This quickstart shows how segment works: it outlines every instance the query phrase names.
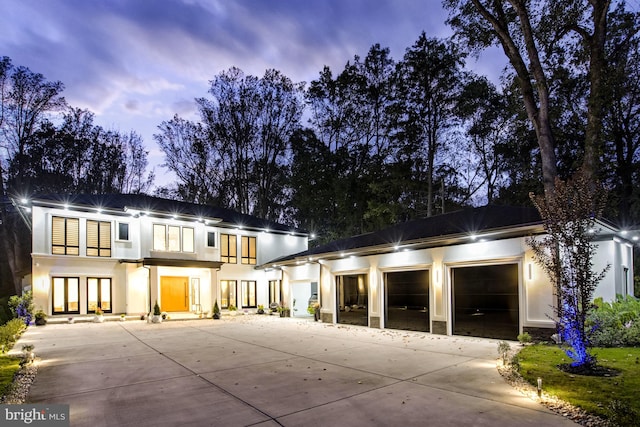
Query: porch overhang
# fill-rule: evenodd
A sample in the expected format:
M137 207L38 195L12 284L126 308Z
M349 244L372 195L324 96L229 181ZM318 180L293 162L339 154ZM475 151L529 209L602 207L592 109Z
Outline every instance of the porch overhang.
M193 260L181 259L159 258L145 258L137 260L122 260L119 262L135 263L144 266L159 266L172 267L195 268L202 268L219 269L225 263L218 261L213 261Z

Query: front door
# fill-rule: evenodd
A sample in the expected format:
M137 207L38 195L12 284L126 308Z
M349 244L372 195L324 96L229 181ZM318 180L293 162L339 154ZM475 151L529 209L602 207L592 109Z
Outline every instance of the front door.
M161 307L162 311L170 312L189 311L188 305L189 301L188 296L188 285L189 281L188 277L163 276L161 279Z

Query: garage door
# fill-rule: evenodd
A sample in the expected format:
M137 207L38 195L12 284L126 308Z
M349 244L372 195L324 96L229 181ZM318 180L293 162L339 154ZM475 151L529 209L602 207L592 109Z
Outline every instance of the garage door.
M429 274L428 270L414 271L392 272L385 274L386 296L386 307L385 328L430 332L429 312Z
M518 315L519 311L518 296L518 264L508 264L506 265L477 266L452 269L452 277L453 333L458 335L515 340L519 332Z
M356 274L352 275L336 276L337 306L337 323L356 325L368 326L368 283L366 274Z

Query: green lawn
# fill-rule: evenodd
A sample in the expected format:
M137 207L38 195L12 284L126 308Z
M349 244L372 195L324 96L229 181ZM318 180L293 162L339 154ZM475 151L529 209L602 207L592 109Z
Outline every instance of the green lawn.
M620 375L611 377L599 377L575 375L566 373L558 369L557 365L571 361L560 348L555 346L543 345L532 345L522 349L518 356L520 368L520 373L530 384L536 384L537 378L542 377L544 391L597 415L614 420L622 425L637 425L640 414L640 400L638 394L640 387L640 348L599 348L592 350L600 365L620 371Z
M8 388L11 384L13 380L15 374L20 368L20 358L9 357L5 355L0 355L0 396L4 395Z

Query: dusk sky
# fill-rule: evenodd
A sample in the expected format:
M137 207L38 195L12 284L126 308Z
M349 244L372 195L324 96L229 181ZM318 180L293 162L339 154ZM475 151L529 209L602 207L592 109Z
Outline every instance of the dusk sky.
M164 159L152 138L158 124L176 114L192 119L197 119L194 98L207 95L208 82L220 72L234 65L250 75L262 76L267 68L275 68L296 82L315 80L325 64L336 74L356 54L363 57L374 43L389 47L393 58L399 60L424 29L428 37L448 37L452 32L445 24L447 14L438 0L3 0L0 15L0 56L9 56L15 65L23 65L53 81L60 80L65 84L64 95L70 106L89 109L96 114L96 124L125 132L135 130L143 137L150 152L149 161L156 168L157 184L164 184L162 176L166 171L158 166ZM502 56L493 52L493 60L486 54L477 62L470 58L468 66L480 74L497 76L504 64Z

